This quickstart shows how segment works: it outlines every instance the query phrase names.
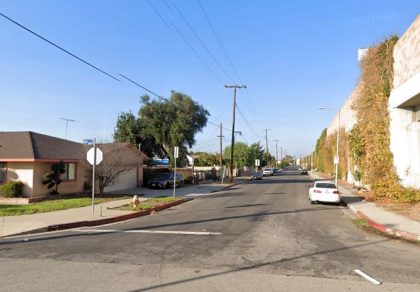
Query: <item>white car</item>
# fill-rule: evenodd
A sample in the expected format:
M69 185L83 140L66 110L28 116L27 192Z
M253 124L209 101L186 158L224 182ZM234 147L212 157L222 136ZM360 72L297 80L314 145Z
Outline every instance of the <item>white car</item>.
M263 171L263 176L272 176L273 174L274 173L272 168L265 168Z
M309 199L312 204L316 202L320 202L335 203L339 204L340 202L340 193L337 187L334 182L330 181L315 181L313 186L309 188Z

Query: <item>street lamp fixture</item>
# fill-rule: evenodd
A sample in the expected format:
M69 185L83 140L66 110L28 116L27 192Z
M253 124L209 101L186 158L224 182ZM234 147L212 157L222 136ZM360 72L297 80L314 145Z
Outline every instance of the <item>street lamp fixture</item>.
M338 111L338 125L336 137L336 153L334 158L335 170L335 183L337 187L338 185L337 186L338 179L338 174L339 156L339 147L340 129L340 124L341 116L340 118L341 108L339 108ZM317 109L322 110L332 110L332 108L326 107L320 107Z

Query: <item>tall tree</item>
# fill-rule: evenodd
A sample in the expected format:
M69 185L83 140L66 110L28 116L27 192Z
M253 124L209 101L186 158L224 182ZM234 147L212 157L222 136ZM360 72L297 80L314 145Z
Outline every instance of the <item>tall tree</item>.
M255 160L258 159L260 160L260 165L262 166L266 165L265 160L264 150L259 141L258 143L254 143L249 146L249 161L251 166L254 165L255 165Z
M117 142L128 142L135 145L138 144L140 136L140 130L139 123L137 119L131 111L129 112L124 112L119 114L117 121L113 136L114 140Z
M237 168L241 168L245 166L252 166L254 162L251 162L251 155L250 149L247 144L246 144L242 142L236 142L234 146L234 164ZM227 146L225 149L225 157L230 158L231 148L231 146ZM225 160L229 161L229 159Z
M187 95L172 90L170 99L152 100L147 96L142 97L142 106L139 112L139 116L141 125L141 137L154 139L157 145L161 145L164 153L172 160L173 158L173 148L178 145L180 157L184 159L187 152L187 147L191 148L195 143L195 135L205 127L209 113L203 106L194 101Z

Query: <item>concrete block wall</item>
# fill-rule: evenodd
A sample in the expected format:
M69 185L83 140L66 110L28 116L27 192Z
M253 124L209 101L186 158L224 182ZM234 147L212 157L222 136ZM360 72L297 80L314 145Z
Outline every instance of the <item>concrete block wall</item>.
M420 14L410 26L405 33L401 36L394 49L394 88L398 88L420 71L420 58L419 54L420 44Z

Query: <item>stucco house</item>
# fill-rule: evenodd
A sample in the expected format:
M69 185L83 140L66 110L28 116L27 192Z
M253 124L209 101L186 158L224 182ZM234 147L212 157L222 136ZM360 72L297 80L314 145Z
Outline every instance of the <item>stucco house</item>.
M83 192L88 178L86 174L89 167L86 160L87 145L29 131L23 132L0 132L0 184L10 180L21 180L24 184L24 197L36 197L48 195L49 191L42 181L45 174L50 171L51 165L60 161L64 161L66 170L62 177L62 182L59 186L59 190L60 194L70 194ZM142 169L143 161L148 158L134 146L128 143L110 143L102 146L108 152L113 148L118 148L120 155L130 156L130 158L137 162L135 167L131 170L122 174L116 181L114 185L104 190L107 191L122 190L140 186L142 182Z

